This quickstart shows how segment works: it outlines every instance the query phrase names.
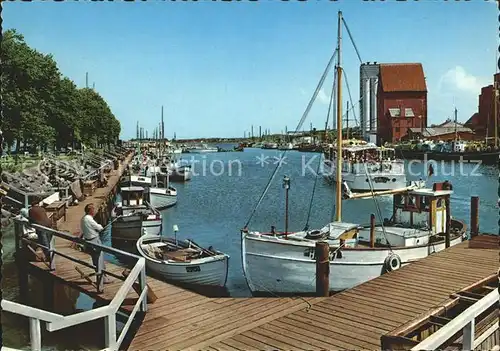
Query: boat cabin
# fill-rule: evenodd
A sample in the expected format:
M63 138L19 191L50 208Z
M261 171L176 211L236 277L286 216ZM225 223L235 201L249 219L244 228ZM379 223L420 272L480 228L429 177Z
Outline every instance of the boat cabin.
M445 233L447 229L447 212L446 201L453 193L451 184L447 182L442 183L435 183L432 189L417 189L401 194L395 194L393 204L393 215L392 224L424 230L429 230L434 234Z
M152 179L149 177L133 175L129 175L131 176L124 177L122 183L123 184L127 184L132 187L150 187L152 183Z
M385 148L367 144L368 145L351 146L343 148L343 154L342 171L346 173L359 174L366 174L367 169L369 173L383 172L381 173L404 173L404 162L400 161L396 161L395 153L395 149L391 148ZM332 154L336 155L335 150Z
M121 187L121 193L122 203L123 207L130 207L143 206L147 205L143 202L147 199L146 198L145 188L138 186L133 186L129 187Z

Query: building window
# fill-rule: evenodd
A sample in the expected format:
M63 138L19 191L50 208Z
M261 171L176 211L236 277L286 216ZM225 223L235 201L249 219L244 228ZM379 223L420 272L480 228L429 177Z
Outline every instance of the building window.
M398 108L389 108L389 111L390 117L400 117L401 113L401 110Z
M408 117L415 117L414 113L412 109L413 108L405 108L405 116Z

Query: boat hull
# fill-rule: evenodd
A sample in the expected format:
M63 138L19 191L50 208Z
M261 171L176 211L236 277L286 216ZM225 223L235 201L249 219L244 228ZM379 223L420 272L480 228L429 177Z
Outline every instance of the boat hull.
M129 217L123 217L119 219L112 224L112 247L120 248L129 251L135 251L135 245L138 239L143 235L159 236L161 231L162 223L161 219L155 220L144 220L139 216L131 216Z
M371 180L370 182L366 173L355 174L346 172L342 172L342 181L346 182L351 190L361 192L372 191L379 191L400 189L407 186L407 181L406 174L402 173L376 172L369 174ZM336 181L336 176L335 167L330 168L328 164L324 164L324 175L329 181L334 182Z
M150 188L150 193L149 193L151 204L153 207L159 210L165 209L173 206L176 205L177 201L177 195L174 195L168 194L167 189L156 189Z
M476 163L480 162L489 165L496 165L499 161L500 151L484 152L449 152L427 151L417 151L396 149L396 155L405 159L426 160L430 160L450 162L463 162Z
M141 247L142 241L137 241L137 249L140 255L144 257L146 261L146 266L148 270L161 277L162 279L184 285L214 287L221 288L225 287L227 281L229 256L222 254L211 257L207 257L189 262L176 262L153 259L149 256L145 254Z
M170 181L175 182L183 182L191 180L192 176L191 168L187 167L178 167L180 168L173 169L169 175L169 177Z
M242 254L243 268L249 289L254 295L267 294L295 294L310 295L316 292L316 262L314 258L315 243L285 244L254 238L242 233ZM330 291L336 292L348 289L384 274L387 270L386 259L392 252L400 257L402 266L426 257L434 252L445 250L445 243L442 241L434 244L405 248L380 248L375 250L371 249L356 249L344 248L340 249L336 257L331 259L329 279ZM463 241L463 235L458 235L453 237L450 244L455 245Z

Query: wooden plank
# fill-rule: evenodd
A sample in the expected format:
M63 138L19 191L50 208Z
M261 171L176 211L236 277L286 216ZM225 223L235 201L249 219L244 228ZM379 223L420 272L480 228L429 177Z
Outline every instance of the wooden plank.
M373 321L361 320L363 321L352 320L353 316L345 313L339 312L335 312L335 314L330 314L330 310L320 311L309 309L311 310L305 311L298 311L292 315L308 319L312 322L326 323L330 324L338 321L338 319L342 319L344 324L361 328L378 333L386 333L390 331L393 327L389 327L380 323Z
M269 351L277 351L277 348L271 345L269 345L265 343L258 338L258 335L256 336L257 338L253 338L252 335L249 336L245 334L239 334L230 339L223 341L226 342L229 340L234 340L240 342L242 342L248 345L250 345L254 348L248 348L244 350L246 351L250 350Z
M294 333L290 330L287 332L279 328L274 327L269 324L265 324L256 328L252 329L252 332L265 337L281 342L285 344L292 345L292 349L301 349L305 350L318 351L322 349L322 348L315 346L311 339L308 340L306 337Z
M378 339L381 333L365 329L359 329L359 327L351 324L344 324L345 319L339 317L334 321L337 323L321 323L316 321L312 321L307 318L302 317L295 314L291 314L280 320L284 323L297 328L311 331L318 330L318 334L322 336L321 340L326 340L324 332L326 330L334 334L338 335L338 338L333 340L342 340L346 342L356 341L356 343L363 342L374 343L372 342L378 343ZM364 345L363 348L368 347L368 345Z
M189 333L177 338L178 342L175 340L170 340L172 349L183 349L190 346L193 350L204 346L208 343L216 342L222 340L239 332L245 331L267 322L273 319L278 318L285 314L290 313L307 306L303 300L299 299L294 300L288 299L270 299L274 300L272 304L259 307L259 308L254 307L249 311L244 311L236 312L229 317L225 318L219 322L212 323L208 324L204 327L200 328L199 333Z
M264 328L272 327L275 332L279 330L286 335L290 335L294 339L302 338L303 340L307 340L313 345L324 350L329 350L342 348L343 349L353 349L353 343L345 341L341 335L337 335L335 339L327 337L324 333L322 329L317 329L317 332L311 330L314 328L304 327L302 326L311 324L307 323L299 322L295 320L287 317L274 321L270 325L261 326L261 328L266 327Z
M192 337L193 333L200 332L205 327L212 329L215 324L225 324L234 318L242 317L242 313L248 313L255 309L254 301L249 299L235 304L237 308L229 309L223 309L218 313L214 315L208 311L207 313L199 314L194 313L187 318L180 318L180 321L187 321L181 325L177 325L177 329L174 325L179 323L179 320L175 319L172 324L169 325L171 329L161 334L161 338L166 339L162 342L168 342L170 345L179 339L183 340ZM140 348L142 338L149 341L151 332L155 332L159 329L164 329L164 326L153 326L149 324L147 331L148 332L136 337L131 345L132 348ZM264 308L268 305L275 302L271 300L262 303L261 307Z
M246 351L256 346L246 344L246 343L233 339L226 339L223 341L219 342L212 346L215 346L222 345L230 349L227 351L233 350L237 350Z
M267 345L280 350L293 350L302 351L302 349L295 347L291 343L287 343L276 340L273 338L267 337L263 335L256 333L252 331L248 331L242 334L257 340L260 340Z

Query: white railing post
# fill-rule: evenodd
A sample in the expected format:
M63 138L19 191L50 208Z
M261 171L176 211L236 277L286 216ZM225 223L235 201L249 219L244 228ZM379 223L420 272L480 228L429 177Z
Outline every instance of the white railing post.
M98 258L97 262L96 271L96 283L98 292L100 293L104 291L104 277L103 272L104 254L102 250L98 249ZM93 250L97 250L94 246ZM93 255L97 254L94 251Z
M146 268L145 264L144 264L139 275L139 284L141 293L144 289L146 289L147 284L146 279ZM147 296L142 300L140 308L141 312L147 312Z
M463 329L463 343L462 350L467 351L474 350L475 332L475 318L473 318Z
M36 318L30 318L30 336L31 350L34 351L41 351L41 335L40 320Z
M54 235L48 231L46 231L46 235L50 235L49 246L49 256L50 266L50 270L53 271L56 269L55 260L55 239L56 239Z
M105 347L110 350L115 350L116 348L116 317L115 313L112 313L104 318L105 320Z

